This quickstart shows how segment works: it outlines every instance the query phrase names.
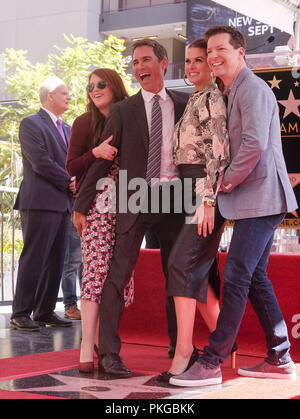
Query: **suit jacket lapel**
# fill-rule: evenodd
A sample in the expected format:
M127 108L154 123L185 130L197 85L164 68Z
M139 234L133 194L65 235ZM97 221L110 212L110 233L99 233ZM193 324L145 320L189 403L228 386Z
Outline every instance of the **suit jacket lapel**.
M174 104L174 124L176 124L181 117L182 115L182 106L176 99L172 93L172 91L167 89L166 90L167 94L170 96Z
M231 112L232 108L234 99L237 91L237 86L235 86L230 93L228 99L228 103L227 107L228 117L229 119Z
M136 121L141 133L147 153L149 148L149 138L150 136L148 128L148 124L145 106L141 91L141 90L136 94L136 98L134 104L135 108L134 111L137 117ZM180 103L172 93L172 91L166 89L167 93L171 98L174 104L174 125L179 120L185 107L185 104Z
M231 113L234 100L237 93L238 88L245 78L252 74L251 70L246 67L239 73L236 79L233 83L230 94L229 93L227 109L228 111L228 118L229 118Z
M134 112L137 118L136 117L136 122L139 128L146 150L148 151L149 145L149 135L148 124L144 102L141 91L136 94L136 99L134 103L134 108L135 106Z
M40 109L39 114L40 116L48 126L56 140L65 153L67 152L67 147L57 128L55 126L49 115L42 109ZM65 134L65 130L64 128L64 132Z

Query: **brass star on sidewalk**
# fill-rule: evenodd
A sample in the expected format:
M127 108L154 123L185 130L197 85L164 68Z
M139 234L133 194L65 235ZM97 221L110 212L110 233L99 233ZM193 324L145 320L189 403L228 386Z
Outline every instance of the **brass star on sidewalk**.
M289 114L293 113L297 116L300 117L299 107L300 105L300 100L298 100L295 98L292 90L290 90L290 92L288 100L283 100L277 101L286 108L285 111L283 118L284 120Z
M300 174L298 173L289 173L289 178L293 188L294 188L300 184Z
M280 89L279 84L283 81L281 80L277 80L276 76L274 74L273 80L268 80L268 84L269 82L271 86L271 89L274 89L276 87L278 89Z

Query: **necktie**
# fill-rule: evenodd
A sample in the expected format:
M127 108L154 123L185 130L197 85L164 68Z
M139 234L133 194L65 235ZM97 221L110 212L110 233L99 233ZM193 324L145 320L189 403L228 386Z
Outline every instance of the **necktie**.
M151 186L151 179L156 178L159 180L160 176L161 158L162 129L162 113L161 108L159 102L160 96L155 94L154 98L154 102L152 106L151 129L149 145L149 149L148 158L146 178L147 183Z
M61 119L57 119L56 124L57 124L57 128L67 147L68 147L67 140L66 140L62 126L62 121Z

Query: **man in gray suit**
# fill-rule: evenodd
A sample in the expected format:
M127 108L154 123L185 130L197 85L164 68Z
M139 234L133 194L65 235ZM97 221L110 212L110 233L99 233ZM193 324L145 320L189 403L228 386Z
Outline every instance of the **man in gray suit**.
M23 160L23 179L14 208L20 211L24 246L20 257L15 295L12 308L11 327L17 330L30 332L39 330L39 325L43 326L70 327L73 323L60 318L54 312L62 273L73 202L73 194L75 190L75 180L68 175L65 166L68 142L70 135L70 127L61 120L61 116L69 109L70 96L65 83L55 76L46 79L40 89L41 109L35 114L23 119L20 125L19 136ZM30 317L32 312L34 321Z
M205 35L208 42L208 62L215 75L224 82L228 99L228 126L231 144L231 163L225 174L218 198L219 210L225 218L235 220L233 235L224 273L223 302L216 330L211 334L209 346L205 347L204 353L194 365L185 373L170 379L171 384L182 386L198 386L222 383L222 377L220 365L228 356L235 341L244 313L248 297L259 319L266 336L267 356L262 363L254 367L243 367L238 370L239 375L260 378L296 379L296 369L289 353L290 346L287 329L271 284L267 277L266 269L275 231L287 213L294 211L298 206L288 176L282 150L278 109L276 98L266 83L251 72L246 66L245 57L246 42L242 34L234 28L225 26L217 26L209 29Z

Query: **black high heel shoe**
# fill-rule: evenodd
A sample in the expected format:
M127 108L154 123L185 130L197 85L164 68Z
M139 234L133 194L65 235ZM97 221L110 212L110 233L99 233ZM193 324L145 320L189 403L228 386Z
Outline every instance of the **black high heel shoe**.
M174 376L176 376L175 375L167 371L163 371L158 377L157 375L157 379L156 379L158 383L169 383L170 378ZM184 372L185 372L198 360L199 356L199 354L197 349L194 345L193 348L194 348L191 356L187 367Z

